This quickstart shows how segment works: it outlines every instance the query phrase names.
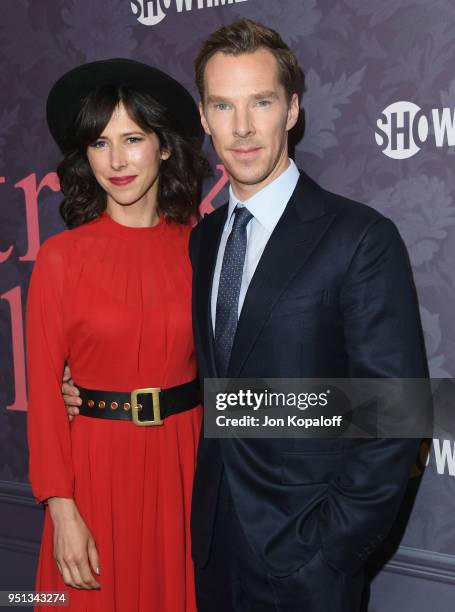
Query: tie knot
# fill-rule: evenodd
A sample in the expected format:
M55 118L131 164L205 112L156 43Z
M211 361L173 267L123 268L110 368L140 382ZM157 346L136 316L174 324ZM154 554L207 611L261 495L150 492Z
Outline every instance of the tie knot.
M244 228L253 217L253 216L249 210L245 207L239 207L237 206L234 211L235 215L234 223L234 227L239 228L237 227Z

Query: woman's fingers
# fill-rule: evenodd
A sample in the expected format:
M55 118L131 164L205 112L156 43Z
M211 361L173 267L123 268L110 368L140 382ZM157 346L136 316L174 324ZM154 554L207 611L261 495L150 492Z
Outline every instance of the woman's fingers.
M68 564L70 569L72 578L77 587L84 589L95 589L99 588L99 583L95 579L92 574L89 567L88 558L86 557L85 559L81 559L77 561L74 561L70 564Z
M98 555L94 539L79 513L74 500L56 497L52 497L47 501L54 528L54 557L66 584L75 588L86 589L98 589L100 586L89 567L93 563L95 567L99 566Z
M67 564L62 560L61 561L57 561L57 563L61 569L62 576L65 584L74 588L81 588L76 585L76 584L73 579L72 574Z
M88 556L91 568L93 572L98 575L100 574L100 566L99 557L95 542L93 539L90 539L88 543Z
M84 588L91 589L99 589L100 585L93 575L89 565L88 557L83 563L79 565L79 571L82 581Z
M71 574L72 586L76 586L74 587L81 589L87 588L85 585L83 580L80 574L78 566L75 562L68 562L68 567Z
M63 559L57 560L57 564L64 580L65 584L74 588L91 590L100 588L99 584L94 577L90 569L88 558L84 559L67 561Z
M63 576L63 571L62 566L59 560L57 559L55 559L58 569L61 575Z

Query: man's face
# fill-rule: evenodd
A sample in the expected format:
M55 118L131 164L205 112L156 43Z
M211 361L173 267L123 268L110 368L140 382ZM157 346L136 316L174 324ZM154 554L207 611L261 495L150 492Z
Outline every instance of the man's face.
M200 105L201 119L205 132L212 137L214 148L229 174L234 192L239 199L245 200L279 176L288 167L288 153L287 148L288 132L296 123L299 110L298 99L295 93L289 102L284 88L279 79L279 66L271 51L261 48L254 52L235 56L218 52L207 63L204 75L205 89L204 100Z

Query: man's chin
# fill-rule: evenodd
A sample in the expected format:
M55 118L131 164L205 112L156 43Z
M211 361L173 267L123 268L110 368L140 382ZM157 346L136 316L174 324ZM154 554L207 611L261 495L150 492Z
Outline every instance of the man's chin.
M256 169L252 167L248 168L243 167L241 168L236 167L232 168L226 166L226 170L232 181L237 182L238 184L251 186L259 184L263 182L267 178L268 174L264 169Z

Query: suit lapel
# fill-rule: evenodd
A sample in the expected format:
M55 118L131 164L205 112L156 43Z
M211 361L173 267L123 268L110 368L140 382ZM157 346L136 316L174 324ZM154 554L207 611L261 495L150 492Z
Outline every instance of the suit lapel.
M269 239L249 286L241 312L232 350L228 376L233 377L239 376L241 369L269 316L272 308L289 283L311 254L334 219L335 214L326 214L324 204L323 191L312 181L302 173L295 190L282 216Z
M201 333L201 341L211 372L211 376L216 377L216 366L214 350L214 342L213 327L211 313L211 297L214 271L220 240L227 215L228 207L225 205L215 211L205 218L201 229L202 233L200 243L200 252L198 262L198 269L196 278L197 308L198 325Z

